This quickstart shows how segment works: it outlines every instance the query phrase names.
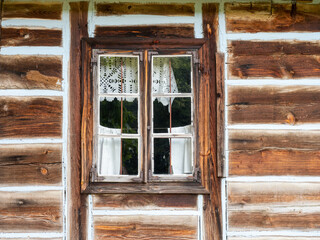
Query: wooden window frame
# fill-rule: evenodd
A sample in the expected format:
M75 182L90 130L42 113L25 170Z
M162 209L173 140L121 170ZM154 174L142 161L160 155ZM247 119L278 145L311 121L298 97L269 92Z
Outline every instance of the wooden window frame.
M82 41L82 67L81 90L81 109L82 113L81 120L81 191L84 193L132 193L183 194L208 194L204 182L202 178L205 166L201 161L202 154L207 151L205 142L209 139L209 133L204 129L209 129L209 123L208 119L209 109L209 98L202 96L201 91L208 88L208 77L203 75L204 57L200 58L200 61L194 59L194 64L197 64L197 71L198 79L194 85L194 110L195 118L194 122L195 130L195 136L194 170L195 174L192 180L188 181L181 181L173 179L163 181L154 181L148 182L148 172L151 156L151 147L142 146L145 153L145 166L142 170L143 174L141 182L92 182L91 179L94 145L93 147L93 130L94 114L93 83L94 79L93 75L92 66L93 53L96 49L140 51L144 54L143 68L148 69L149 59L148 52L155 51L163 52L168 51L184 52L192 50L198 52L202 57L205 51L205 40L201 39L146 39L128 38L124 39L114 38L84 38ZM151 122L150 116L146 116L140 119L142 126L150 126ZM149 85L149 89L141 89L142 94L146 95L146 99L150 99L151 90ZM143 137L150 142L151 138L146 127L142 133ZM144 80L150 77L150 73L146 77L143 70L139 76ZM150 101L141 103L141 105L151 105Z

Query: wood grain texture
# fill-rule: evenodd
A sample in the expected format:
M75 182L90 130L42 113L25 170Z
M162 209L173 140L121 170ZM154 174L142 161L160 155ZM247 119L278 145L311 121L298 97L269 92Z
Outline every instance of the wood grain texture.
M96 3L96 15L99 16L117 15L132 14L155 15L178 16L193 16L195 11L194 7L194 3L178 4L159 4L155 3L151 4L147 3L141 4L143 3L128 3L125 2L121 3Z
M319 78L320 74L320 64L319 60L320 56L320 46L319 42L296 42L292 41L270 42L242 41L233 41L228 44L229 50L229 57L228 61L229 75L230 79L264 78L292 79L307 78Z
M294 31L305 32L316 32L320 30L320 4L306 4L302 3L292 4L277 4L268 2L260 3L256 3L225 3L226 21L226 26L228 32L286 32Z
M165 25L131 26L113 26L111 27L97 26L95 30L95 37L111 37L115 36L124 37L128 37L151 38L190 38L194 37L194 24L171 24L169 25Z
M17 28L2 28L1 35L0 45L3 46L61 46L62 42L62 30L52 29L39 29Z
M202 4L203 31L206 42L199 55L200 57L200 63L201 79L199 95L199 112L199 135L200 157L200 163L202 174L202 183L211 194L204 196L204 210L203 214L204 230L204 235L206 240L211 240L222 239L222 220L221 197L221 183L218 177L217 147L218 143L217 128L217 112L222 110L216 105L217 99L217 94L221 89L221 79L216 79L221 77L219 69L219 62L222 58L217 53L218 29L219 4L215 3Z
M42 89L61 90L62 82L62 57L58 56L37 56L7 55L0 55L0 89Z
M282 206L285 207L310 207L319 205L320 197L320 183L306 182L302 183L298 182L234 182L228 182L228 209L233 210L237 210L237 209L255 206L262 208L269 208Z
M93 205L94 209L156 209L178 209L182 210L191 209L197 209L197 195L152 195L120 194L113 194L115 195L107 194L100 194L98 195L93 195Z
M320 88L315 86L266 86L262 87L250 86L230 86L228 92L228 114L229 124L243 123L248 124L261 124L265 123L278 124L285 124L294 125L304 123L318 123L320 120L320 112L318 107L320 100Z
M0 97L0 138L13 138L26 137L30 138L35 137L61 137L62 133L62 97L18 97L14 98L10 97Z
M146 239L169 240L182 240L197 239L197 234L198 216L143 216L94 216L94 223L95 239L99 240L106 239L111 240L130 239L134 240L139 239L143 240Z
M81 39L88 36L88 31L87 27L88 21L88 2L80 1L82 2L69 2L70 8L70 33L71 37L70 42L70 80L69 103L70 108L69 109L69 130L68 157L70 166L68 174L69 177L68 182L68 212L69 216L68 227L69 229L67 239L86 239L87 233L87 195L80 195L80 185L81 179L80 175L81 165L81 103L81 60Z
M245 210L229 211L229 231L246 230L252 231L263 230L290 230L297 229L306 231L310 230L314 230L319 228L320 216L319 212L310 213L306 213L299 211L294 210L290 211L283 212L279 211L274 212L267 209L262 210L260 209L258 210L250 210L252 211Z
M39 192L1 192L0 197L0 232L55 232L62 231L62 191L41 191Z
M61 19L62 11L62 3L34 3L16 2L4 1L3 6L3 13L2 17L5 19L10 18L29 18L50 19Z
M62 169L61 165L62 159L62 148L61 144L23 144L19 145L0 145L0 185L4 186L17 185L59 185L62 181Z

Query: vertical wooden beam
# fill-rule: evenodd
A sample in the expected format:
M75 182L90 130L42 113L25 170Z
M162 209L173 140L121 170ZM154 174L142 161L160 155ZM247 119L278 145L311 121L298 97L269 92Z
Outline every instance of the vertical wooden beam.
M225 136L225 99L224 88L225 90L224 81L224 53L216 53L216 75L217 109L217 165L218 177L226 177L225 168L225 154L224 150L225 150L224 146Z
M222 239L222 225L221 216L222 212L221 207L221 188L220 179L218 178L217 165L217 134L216 103L217 99L216 86L216 52L218 35L217 37L218 15L219 4L215 3L208 3L202 5L203 27L204 36L207 40L206 53L208 59L204 62L208 63L203 67L208 69L209 77L209 96L210 130L209 134L210 140L210 153L207 157L205 163L207 166L206 179L207 183L205 184L208 188L210 195L204 197L204 216L205 238L207 240L218 240Z
M69 230L68 239L82 239L80 235L85 234L80 227L80 221L84 217L80 215L85 213L85 204L81 205L80 186L80 140L81 118L81 95L80 97L81 89L80 81L81 79L81 38L88 36L87 24L88 6L88 2L70 2L70 33L71 37L70 56L70 74L69 117L69 142L68 151L69 155L68 158L70 160L68 172L68 187L69 191L68 198Z

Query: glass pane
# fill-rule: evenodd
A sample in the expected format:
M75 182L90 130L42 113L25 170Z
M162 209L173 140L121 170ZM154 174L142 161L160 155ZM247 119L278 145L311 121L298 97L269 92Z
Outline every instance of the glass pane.
M132 134L138 133L138 98L114 98L110 97L111 98L100 97L100 125L105 127L101 133L110 134L116 134L114 133L121 134L121 118L122 120L122 133L134 133ZM109 133L107 128L112 128ZM116 131L114 130L119 128L120 132ZM122 118L121 115L121 105L122 107ZM121 104L121 99L123 100Z
M98 163L99 175L102 176L125 175L138 175L138 139L122 139L118 137L101 137L99 140L98 153L99 159ZM122 165L121 163L122 158Z
M170 174L175 175L188 174L192 174L193 169L192 150L192 142L191 138L154 138L154 151L153 155L154 159L154 174ZM170 169L170 161L171 163L171 172Z
M154 133L166 133L170 132L170 111L171 113L171 128L180 127L189 127L191 124L191 113L192 115L191 106L191 98L171 98L171 112L170 109L170 98L161 98L163 97L154 99L153 104L153 113Z
M153 93L191 93L191 78L192 74L191 69L191 56L164 57L153 56L152 81L152 89Z
M102 56L101 54L100 59L100 64L99 68L100 72L100 93L138 93L138 56L132 57Z
M138 175L138 139L122 139L122 175Z

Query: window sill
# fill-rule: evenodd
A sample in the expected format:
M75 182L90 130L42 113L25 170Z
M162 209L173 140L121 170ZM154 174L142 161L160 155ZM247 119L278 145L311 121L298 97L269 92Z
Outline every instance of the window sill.
M192 182L187 182L179 183L148 183L147 184L141 183L92 183L82 192L88 194L102 194L100 193L109 194L200 194L204 195L209 193L200 183Z

